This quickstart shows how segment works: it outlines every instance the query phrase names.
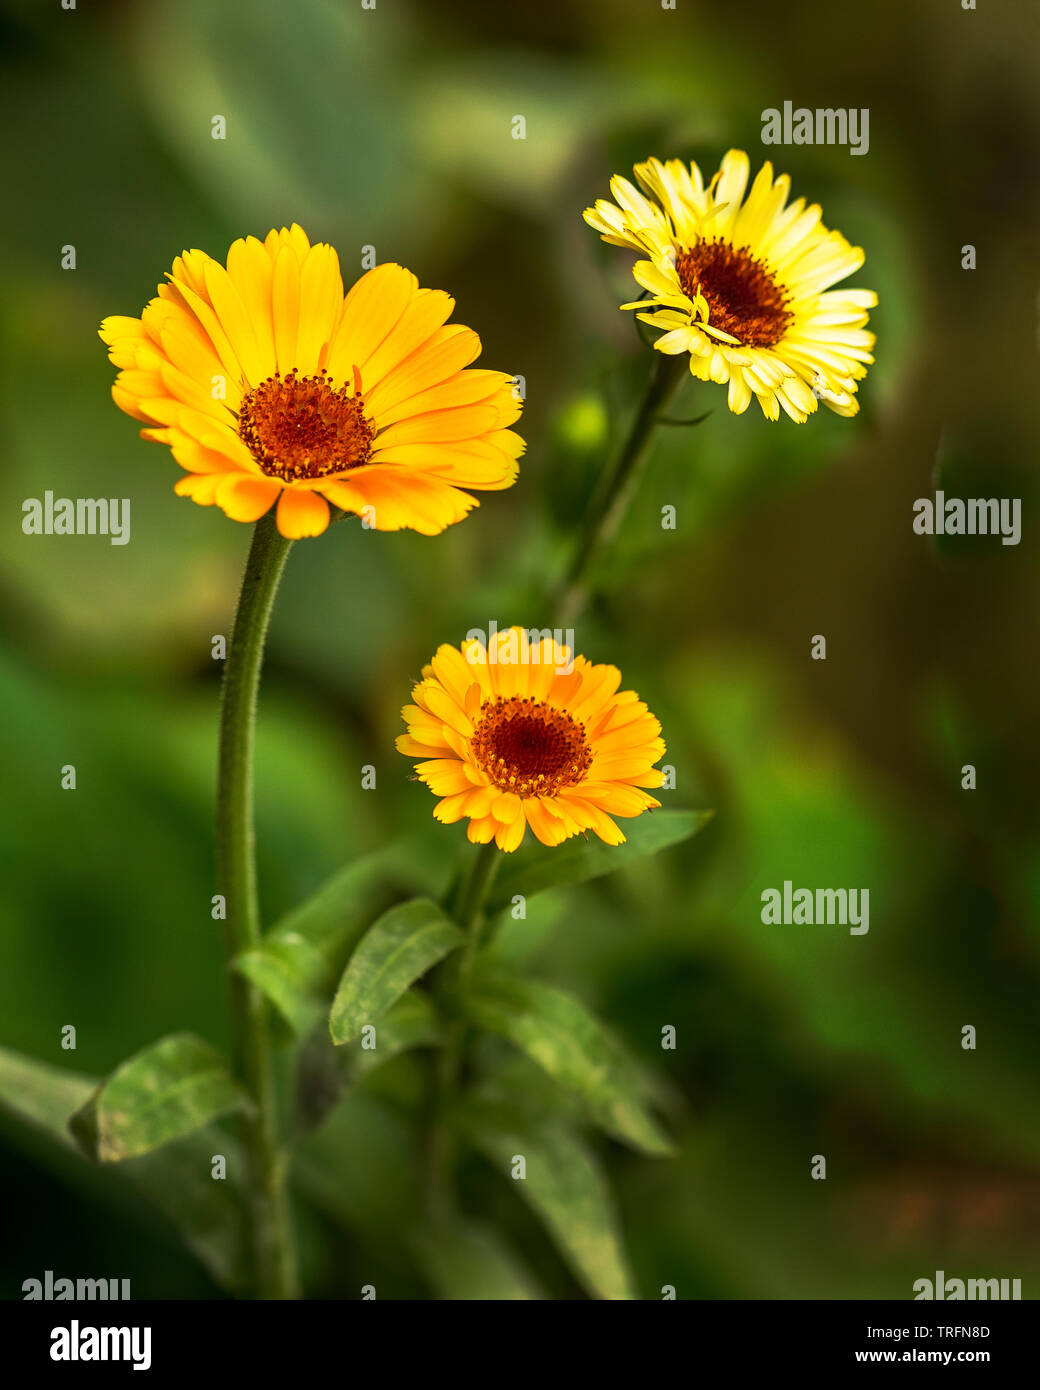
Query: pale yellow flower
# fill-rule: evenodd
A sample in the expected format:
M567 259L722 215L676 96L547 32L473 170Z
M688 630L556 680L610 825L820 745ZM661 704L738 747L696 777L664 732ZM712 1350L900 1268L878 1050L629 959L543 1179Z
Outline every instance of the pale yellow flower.
M634 167L642 192L621 175L610 180L614 203L600 199L583 217L606 241L641 254L632 271L647 297L622 306L663 332L653 346L665 354L689 353L690 372L697 378L728 385L728 408L739 415L755 396L767 420L777 420L781 411L803 424L821 401L838 414L850 416L858 412L857 388L873 358L874 335L864 328L877 294L867 289L830 288L863 266L865 252L822 224L820 207L799 199L789 205L790 177L774 177L770 162L764 164L748 191L749 161L746 152L730 150L707 187L696 163L651 159Z

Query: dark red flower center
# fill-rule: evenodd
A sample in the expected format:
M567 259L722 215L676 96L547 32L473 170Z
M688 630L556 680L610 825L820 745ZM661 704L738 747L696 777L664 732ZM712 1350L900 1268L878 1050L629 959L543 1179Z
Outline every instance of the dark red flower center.
M499 698L484 706L471 741L471 749L476 761L494 785L521 796L552 795L563 787L575 785L583 780L592 762L592 754L582 725L562 709L527 697Z
M265 474L286 482L323 477L357 467L369 461L375 431L364 411L359 375L355 372L354 390L345 385L334 389L324 370L316 376L300 377L294 369L284 377L276 374L245 395L239 409L239 434Z
M758 348L773 347L781 340L793 317L787 306L789 296L777 284L771 273L745 249L720 239L713 239L677 253L676 268L684 293L692 299L699 292L708 304L710 324L737 339L741 345Z

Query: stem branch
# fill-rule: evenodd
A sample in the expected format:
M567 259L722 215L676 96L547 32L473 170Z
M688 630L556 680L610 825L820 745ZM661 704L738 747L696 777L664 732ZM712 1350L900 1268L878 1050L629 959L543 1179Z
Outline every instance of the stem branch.
M655 352L653 369L647 390L612 466L604 474L592 498L578 546L563 582L551 601L561 623L568 624L582 611L588 600L588 573L597 552L613 540L629 507L640 477L659 414L688 372L687 354L669 355Z
M588 601L588 576L595 555L613 539L630 505L660 413L688 372L688 357L654 353L654 363L646 392L611 468L606 471L591 501L578 547L561 584L547 599L547 605L564 624L574 620ZM440 1056L429 1155L431 1200L436 1210L450 1210L453 1199L450 1175L453 1146L450 1135L450 1111L456 1100L462 1079L467 1030L462 1010L462 1000L478 948L485 899L501 856L491 841L472 859L467 877L457 895L453 915L466 931L466 942L444 976L445 988L441 996L451 1006L444 1047Z

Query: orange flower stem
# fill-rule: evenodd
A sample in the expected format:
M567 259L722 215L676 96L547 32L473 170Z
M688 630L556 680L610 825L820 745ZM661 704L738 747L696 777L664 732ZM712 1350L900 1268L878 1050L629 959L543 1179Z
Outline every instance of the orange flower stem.
M218 883L225 902L225 939L235 1073L254 1103L240 1121L248 1165L248 1197L257 1297L271 1299L294 1298L298 1293L296 1264L286 1179L286 1161L280 1143L267 1005L262 993L234 968L234 956L260 944L260 919L256 873L253 780L255 719L266 632L277 588L292 543L278 534L273 511L256 523L243 581L225 670L221 705L217 821Z
M562 584L550 605L560 622L567 625L581 613L589 599L588 574L596 554L613 540L629 508L650 450L651 441L661 412L680 384L689 375L687 354L669 355L657 352L647 390L611 468L604 473L590 503L579 544Z

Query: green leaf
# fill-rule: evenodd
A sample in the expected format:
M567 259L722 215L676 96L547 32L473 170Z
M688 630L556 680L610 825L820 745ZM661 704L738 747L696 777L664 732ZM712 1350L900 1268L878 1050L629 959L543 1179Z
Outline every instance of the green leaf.
M552 888L583 882L623 868L641 858L655 854L696 834L714 816L712 811L659 810L646 813L625 823L626 842L618 846L608 845L596 837L576 836L558 846L548 847L534 843L516 852L500 873L489 898L489 912L496 912L508 907L515 895L530 897Z
M97 1085L94 1081L77 1073L55 1067L0 1047L0 1105L45 1131L51 1137L67 1147L73 1142L66 1128L69 1116L87 1100Z
M324 1124L299 1140L293 1152L293 1184L321 1211L356 1238L364 1232L363 1245L370 1245L385 1260L388 1247L400 1246L409 1231L421 1222L426 1201L426 1186L422 1151L417 1143L414 1117L357 1087L329 1114Z
M296 1075L296 1108L299 1127L304 1133L316 1128L341 1099L350 1085L360 1080L397 1055L412 1049L437 1045L441 1039L440 1026L432 1000L425 994L411 989L380 1018L375 1028L374 1047L364 1048L359 1039L343 1047L333 1046L327 1030L321 1029L311 1034L300 1051Z
M319 954L298 932L267 940L258 948L241 953L234 958L233 967L267 996L297 1036L304 1036L319 1018L322 1009L316 995L327 966Z
M592 1119L611 1135L650 1155L667 1156L675 1150L645 1107L650 1088L634 1061L577 999L551 986L531 980L486 977L478 978L465 1002L466 1015L476 1026L505 1037L534 1060L556 1081L581 1095Z
M574 1133L557 1124L551 1126L522 1121L505 1109L472 1105L462 1118L463 1129L471 1141L534 1210L578 1280L593 1297L626 1301L635 1297L609 1188L594 1156ZM524 1177L513 1177L518 1157L524 1159Z
M411 989L380 1018L375 1029L374 1048L368 1049L359 1046L347 1049L357 1054L354 1061L355 1073L358 1077L367 1075L395 1056L415 1048L436 1046L441 1040L440 1026L433 1003L428 995Z
M439 1298L447 1300L470 1300L519 1301L540 1299L546 1297L531 1275L492 1227L470 1220L455 1218L435 1221L413 1230L411 1243L417 1263Z
M236 956L232 965L264 993L296 1036L305 1036L324 1009L350 952L372 921L401 898L422 891L435 891L439 880L422 862L423 848L420 842L402 842L359 859L338 871L273 927L257 947Z
M332 875L309 897L295 907L265 935L265 942L285 942L300 938L327 960L332 960L355 944L376 915L384 911L402 896L436 892L439 885L423 863L423 842L399 842L350 863Z
M71 1161L103 1183L127 1183L167 1219L220 1286L233 1293L249 1286L250 1267L238 1175L243 1169L238 1147L228 1136L208 1128L151 1153L126 1161L115 1168L89 1166L68 1132L69 1119L97 1088L96 1080L0 1048L0 1106L68 1152ZM223 1154L227 1161L227 1178L221 1182L212 1180L212 1157Z
M464 942L464 933L429 899L414 899L385 913L365 934L346 968L332 1005L330 1029L334 1043L343 1044L357 1036L365 1025L373 1022L393 1004L431 967Z
M71 1118L68 1127L87 1155L102 1162L116 1162L151 1152L162 1145L191 1133L218 1117L248 1103L246 1097L230 1075L220 1054L206 1042L187 1033L164 1038L120 1065Z

